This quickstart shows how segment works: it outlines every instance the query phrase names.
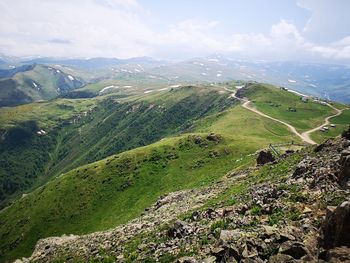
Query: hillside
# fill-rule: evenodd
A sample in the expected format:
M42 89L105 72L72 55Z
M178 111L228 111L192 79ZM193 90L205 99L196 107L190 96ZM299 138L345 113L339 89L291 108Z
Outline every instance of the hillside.
M15 72L23 70L25 67L39 64L55 68L93 85L110 81L114 85L139 87L144 88L168 84L171 85L201 83L217 83L235 80L250 81L256 81L284 87L325 99L346 103L350 103L350 96L349 89L350 81L349 66L341 65L310 63L303 63L295 61L281 61L273 62L257 60L239 60L217 54L211 56L194 58L183 61L173 62L157 60L147 57L139 57L128 59L106 58L69 59L45 58L28 59L12 58L0 65L0 76L12 76ZM91 97L97 93L80 90L69 95L71 98L78 97Z
M252 102L254 107L255 107L260 111L270 116L284 121L292 125L300 132L316 127L322 124L325 118L335 113L334 109L315 101L311 97L305 102L300 98L304 97L283 89L277 89L273 86L267 84L263 85L256 83L251 83L239 91L239 96L249 98Z
M38 239L55 235L71 234L84 234L112 228L138 217L162 195L175 191L212 185L230 171L249 167L254 164L255 152L272 144L281 153L286 150L300 150L305 143L284 124L258 114L245 107L234 96L237 82L223 84L191 86L161 89L151 93L140 93L122 98L116 94L103 95L90 99L61 99L0 109L1 131L0 155L1 164L2 206L12 199L12 204L0 211L1 224L0 235L2 240L1 253L4 260L30 255ZM322 122L323 118L332 114L332 109L316 103L301 104L299 96L272 86L257 83L238 90L237 95L248 97L258 109L278 118L288 121L283 109L291 104L297 105L297 118L292 118L290 123L301 130L310 129ZM268 111L267 100L283 105L279 111ZM347 120L347 110L339 118L339 122ZM19 199L19 193L28 192Z
M350 80L349 67L345 65L320 64L316 63L303 63L295 61L276 61L278 62L255 60L241 60L235 59L223 55L217 54L211 56L194 58L189 60L157 66L152 69L152 71L165 77L177 77L180 79L190 81L223 82L235 80L252 81L256 81L284 87L325 99L346 103L350 103L350 94L349 90Z
M66 233L84 233L111 228L121 223L125 223L138 215L161 195L176 190L208 184L221 176L237 164L231 161L234 156L233 149L226 148L224 142L208 140L204 137L200 144L195 144L196 136L192 136L165 140L160 143L110 157L104 160L84 166L56 178L46 185L27 195L13 205L0 212L2 221L0 233L3 241L0 254L15 257L29 255L35 243L39 238ZM18 220L24 223L18 226ZM67 202L72 205L66 206Z
M11 257L29 254L38 238L66 233L85 233L110 228L134 218L139 215L160 196L169 192L186 188L194 188L212 183L229 171L237 167L245 167L253 161L250 153L254 152L260 145L266 146L267 142L259 140L263 133L272 135L270 130L265 129L269 122L263 119L255 118L256 128L255 133L245 135L253 143L245 145L238 144L235 138L204 133L167 139L155 144L110 157L104 160L84 166L56 178L43 187L27 195L1 212L1 218L4 219L0 233L7 238L1 252ZM283 140L288 141L292 139L283 127L276 126L275 130L285 134L283 138L274 140L279 141ZM223 114L233 116L238 115L241 110L230 112ZM20 227L12 226L19 220L26 222ZM17 242L13 243L22 233L27 233ZM75 206L66 206L67 201ZM231 134L229 128L226 134ZM246 121L251 116L246 116Z
M318 142L322 142L327 139L334 137L335 137L344 130L348 128L349 128L350 122L350 111L349 109L345 109L341 115L330 119L330 122L335 125L337 126L335 127L331 127L331 129L330 130L326 132L318 131L312 134L311 136L314 140Z
M82 86L83 84L82 80L77 79L72 76L52 67L40 65L34 65L32 66L25 67L21 70L10 72L8 76L0 79L0 107L5 106L14 106L35 101L52 99L71 90Z
M121 101L113 97L104 97L94 100L58 100L25 105L0 110L1 130L0 154L1 158L0 178L1 184L0 193L2 206L15 194L44 183L52 177L84 164L99 160L113 154L152 143L164 137L179 133L191 127L193 121L211 114L219 112L237 103L219 90L212 90L195 87L184 87L170 91L164 91L150 97L137 97ZM46 134L38 134L42 129Z
M300 152L286 154L274 162L248 169L237 168L212 185L191 190L175 192L161 197L139 217L129 223L108 231L79 236L74 235L48 238L39 241L32 256L22 262L64 262L68 261L81 262L91 261L106 262L237 262L346 262L350 260L349 253L350 241L346 234L349 229L350 204L349 179L350 164L349 160L350 130L341 139L331 140L316 147L306 149ZM27 205L26 200L33 198L29 196L22 200L23 206ZM75 178L66 174L66 183ZM106 160L106 164L111 165L119 161ZM196 137L188 137L187 142L191 144ZM49 192L50 184L41 193ZM29 219L22 224L31 224ZM95 168L87 166L87 171ZM109 206L109 210L113 210L113 206Z

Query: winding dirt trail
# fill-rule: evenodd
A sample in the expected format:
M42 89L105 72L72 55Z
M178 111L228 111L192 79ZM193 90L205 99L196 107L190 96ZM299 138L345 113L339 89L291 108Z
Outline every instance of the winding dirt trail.
M253 106L251 101L246 98L240 98L236 96L237 90L231 90L226 87L224 87L225 90L231 92L231 96L237 99L242 102L242 106L247 109L259 115L269 119L273 120L282 124L288 127L289 130L296 135L303 141L309 144L313 145L317 144L315 141L310 138L310 134L318 130L324 126L329 125L329 120L334 117L338 116L342 113L344 109L340 110L329 104L326 105L337 111L337 113L333 115L326 117L324 123L321 125L317 127L299 134L295 127L283 121L272 117L263 113L257 109Z
M312 140L305 137L297 131L295 127L283 121L272 117L261 112L255 108L253 106L251 102L252 101L247 100L241 105L245 108L259 115L272 120L280 123L288 127L289 130L293 133L299 137L304 141L310 144L313 144L314 142Z
M313 143L311 144L316 144L316 142L315 142L310 138L310 134L320 129L324 126L326 126L330 124L330 122L329 120L334 117L341 115L344 110L345 109L340 110L336 108L332 105L327 103L327 105L336 111L337 113L333 115L329 116L325 118L325 122L321 125L317 127L302 133L301 135L306 139L312 141Z

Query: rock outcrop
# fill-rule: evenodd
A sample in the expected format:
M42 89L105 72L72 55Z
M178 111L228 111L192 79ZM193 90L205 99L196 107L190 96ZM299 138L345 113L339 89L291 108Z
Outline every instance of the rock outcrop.
M350 247L350 201L346 201L337 207L328 207L325 219L323 224L322 229L323 238L321 242L322 246L326 249L330 249L335 247L339 247L343 246Z

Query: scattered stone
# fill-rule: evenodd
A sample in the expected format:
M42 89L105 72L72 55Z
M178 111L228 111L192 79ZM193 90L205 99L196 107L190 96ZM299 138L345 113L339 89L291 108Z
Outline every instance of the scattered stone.
M350 262L350 247L336 247L338 248L330 249L330 250L326 252L325 259L326 262L336 263L345 262Z
M312 208L311 210L308 206L305 206L302 212L303 214L310 213L312 212Z
M272 226L264 225L263 227L267 236L270 236L275 234L279 231L278 230L277 228Z
M181 263L196 263L198 262L195 258L191 257L186 257L188 256L184 257L183 257L177 260L176 262Z
M283 243L282 243L279 249L279 252L282 254L290 255L291 256L295 259L300 259L308 254L308 252L307 248L305 248L303 244L299 242L287 241Z
M189 225L185 222L183 221L177 220L174 224L168 231L168 236L171 237L176 238L174 237L181 238L188 235L192 233L193 231Z
M280 262L289 263L293 263L297 262L292 256L284 254L276 254L278 255L273 255L271 258L270 256L269 263L282 263Z
M207 140L217 142L221 141L220 140L220 136L219 136L214 133L210 133L207 137Z
M206 258L203 260L203 263L215 263L216 262L216 258L214 256L210 256Z
M196 221L200 219L200 213L198 211L194 211L192 214L191 219L192 217L192 220Z
M194 139L195 144L201 144L203 141L202 137L198 136L197 135Z
M220 234L220 240L221 240L225 242L229 242L237 240L242 236L242 233L238 230L222 230Z

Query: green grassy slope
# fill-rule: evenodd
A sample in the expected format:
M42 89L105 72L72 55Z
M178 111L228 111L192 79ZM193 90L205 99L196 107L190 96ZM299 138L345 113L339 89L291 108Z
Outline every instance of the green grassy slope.
M339 116L330 119L331 123L336 125L336 127L332 127L328 126L329 127L329 131L323 132L319 131L315 131L315 132L311 134L311 138L315 141L319 143L320 143L329 138L333 138L339 135L340 134L349 127L350 123L350 110L348 109L349 110L344 110L342 114Z
M63 121L71 119L75 116L83 112L96 105L97 101L84 99L79 100L67 99L59 99L50 101L26 104L14 107L8 107L0 108L0 129L5 129L14 128L21 123L31 120L36 122L39 127L45 130L51 130L60 125Z
M31 70L16 73L14 76L8 79L0 79L0 106L13 106L34 101L51 99L56 97L78 87L82 86L82 81L77 79L70 75L66 74L61 71L54 68L41 65L35 65Z
M30 254L37 240L48 236L75 233L86 233L110 228L134 218L139 215L161 195L168 192L210 184L232 169L252 164L254 158L250 154L273 143L299 141L299 138L289 132L286 126L255 114L240 106L232 107L235 102L224 90L215 88L185 87L144 96L136 96L117 101L112 95L91 100L77 100L78 105L72 106L76 114L71 115L69 106L72 100L55 100L56 105L41 103L13 108L20 112L13 121L9 110L0 113L0 117L5 121L2 134L8 139L7 129L20 128L19 139L23 134L30 142L26 151L16 145L1 152L8 162L10 156L21 169L12 169L12 174L24 173L21 178L30 185L37 186L56 174L54 179L0 211L0 256L2 260L18 258ZM29 157L37 159L36 167L24 166L18 161ZM39 127L47 127L48 136L34 136L33 132ZM204 138L211 132L219 134L222 138L218 143ZM195 135L170 136L188 132L201 136L203 142L196 145ZM157 143L116 155L111 155L136 147L145 145L157 141ZM277 100L280 91L269 87L274 95L273 100ZM44 107L36 115L30 107L37 108L39 104ZM0 170L3 178L9 178L7 170ZM33 180L33 174L24 174L34 168L37 173ZM100 159L110 155L107 159L86 165L80 166ZM80 112L93 108L86 116ZM301 127L306 123L305 119L300 119ZM47 114L52 114L53 120L47 118ZM265 86L256 89L258 94ZM306 112L302 117L311 118ZM287 99L283 97L282 101L286 104ZM250 96L255 96L249 88ZM58 119L61 114L66 119ZM338 117L343 121L348 118Z
M321 125L326 117L335 113L335 111L329 107L309 100L307 103L301 101L300 96L281 89L277 89L273 86L265 84L250 84L246 90L242 90L243 95L249 98L257 109L270 116L284 121L296 127L297 131L304 131ZM289 107L297 109L295 113L288 110Z
M218 114L202 119L195 123L195 132L207 132L211 131L224 134L228 142L232 143L237 149L239 151L248 151L255 148L258 149L266 147L270 143L289 142L293 141L300 142L300 139L289 131L284 125L266 118L264 118L240 106L234 108Z
M228 99L227 95L203 88L185 87L169 92L164 92L148 98L136 98L120 103L111 97L101 98L97 100L56 100L51 102L30 104L8 109L0 109L0 119L4 121L2 125L0 147L0 197L2 206L15 194L40 185L54 176L84 164L99 160L113 154L149 144L167 136L181 132L191 126L193 121L210 114L222 111L235 103L232 99ZM35 133L42 128L48 133L42 137Z
M213 113L219 112L234 104L236 102L227 98L227 95L201 88L189 87L184 87L173 91L158 94L150 98L144 97L119 103L112 99L108 99L103 101L97 105L95 111L87 118L78 123L73 125L72 133L68 132L69 136L65 140L64 144L69 145L79 145L78 151L69 151L66 155L62 163L57 164L66 171L73 167L89 162L95 161L115 153L141 146L154 142L166 136L179 133L190 127L193 121Z
M209 184L213 182L229 171L240 166L245 166L253 161L253 157L248 155L261 147L265 147L272 142L285 142L296 139L284 126L253 114L241 107L236 107L221 113L212 115L196 122L192 128L202 137L202 144L196 144L193 136L184 135L180 137L169 138L152 145L126 152L86 166L80 167L68 173L53 180L43 187L31 193L0 213L0 217L4 219L0 233L5 241L1 251L6 257L13 258L30 254L37 238L68 233L85 233L109 228L134 218L155 201L158 196L167 192ZM210 130L222 135L220 142L216 143L205 139ZM25 233L23 238L16 243L17 239L21 233ZM24 223L15 228L14 224L20 221Z
M28 104L10 108L1 108L0 113L0 205L1 208L8 202L12 195L27 189L40 177L49 179L49 175L45 171L47 167L50 167L50 162L58 158L52 155L55 151L62 133L67 128L62 124L81 112L86 110L94 104L90 101L76 101L60 100L60 101L40 103ZM43 136L36 133L43 129L47 134Z
M66 233L85 233L110 228L137 216L160 196L165 193L185 188L196 187L210 183L214 181L236 166L251 160L248 158L238 163L234 161L239 155L234 149L227 147L223 137L220 142L209 141L202 135L203 140L201 144L195 144L194 136L187 136L164 140L158 143L110 157L104 160L81 167L56 178L47 184L19 200L9 207L0 212L1 224L0 228L1 248L1 259L12 259L30 254L35 243L39 238Z

